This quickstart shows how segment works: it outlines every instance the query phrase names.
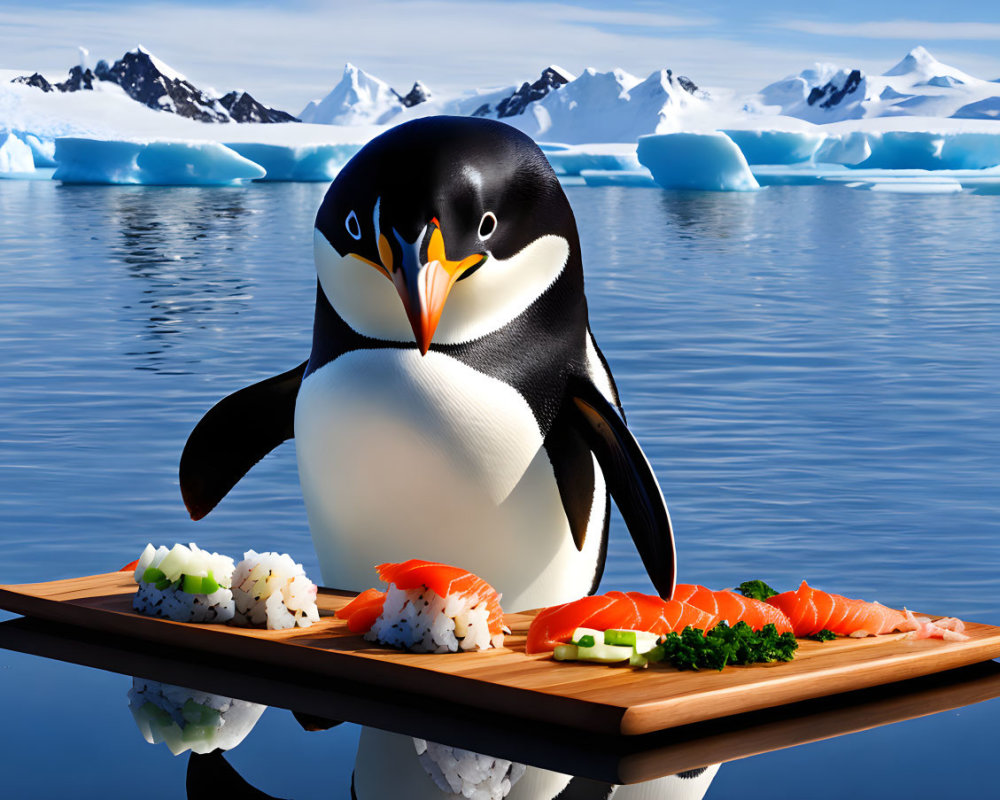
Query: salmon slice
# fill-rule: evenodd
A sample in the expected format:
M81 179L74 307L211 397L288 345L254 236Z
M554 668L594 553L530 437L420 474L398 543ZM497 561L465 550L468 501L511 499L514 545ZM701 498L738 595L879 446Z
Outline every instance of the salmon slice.
M767 603L783 611L791 622L796 636L810 636L825 628L836 634L849 635L864 632L874 635L886 633L899 629L905 621L904 613L879 604L828 593L811 588L804 580L797 590L783 593L769 598Z
M488 612L488 627L491 634L501 633L503 626L503 613L500 603L500 596L493 587L481 578L465 569L436 562L430 562L417 559L412 559L406 562L381 564L375 568L379 576L385 582L394 584L398 589L405 590L417 589L424 586L433 591L440 597L448 597L454 595L471 598L478 602L486 601Z
M375 588L371 588L361 593L345 606L334 613L336 617L347 620L349 631L356 633L363 633L369 630L377 617L381 614L385 598L385 593Z
M714 591L698 585L680 584L675 588L674 598L688 603L710 613L715 609L713 618L708 628L713 628L725 619L731 627L740 621L746 622L752 629L759 630L767 624L774 624L778 633L791 632L793 628L791 623L784 613L777 608L761 601L745 597L737 593L728 591Z
M668 600L636 592L613 591L603 595L587 596L571 602L541 610L532 621L527 635L526 652L530 654L551 651L559 644L568 642L576 628L585 627L599 630L618 629L650 631L659 634L682 630L689 625L704 630L713 618L709 613L678 600Z

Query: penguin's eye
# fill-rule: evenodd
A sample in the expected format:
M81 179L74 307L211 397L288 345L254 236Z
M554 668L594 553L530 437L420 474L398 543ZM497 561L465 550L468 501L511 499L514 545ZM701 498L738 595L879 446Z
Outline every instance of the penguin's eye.
M484 240L489 238L495 230L497 225L497 219L493 212L487 211L482 218L479 227L479 237Z
M345 223L347 231L354 240L361 240L361 233L360 224L358 219L356 213L352 210L347 217Z

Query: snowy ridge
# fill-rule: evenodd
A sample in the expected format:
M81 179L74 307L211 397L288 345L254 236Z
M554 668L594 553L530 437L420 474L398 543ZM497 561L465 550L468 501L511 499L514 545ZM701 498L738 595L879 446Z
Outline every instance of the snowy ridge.
M995 109L1000 108L1000 87L996 83L977 78L937 60L923 47L917 46L882 76L871 76L856 68L845 69L828 64L821 64L765 87L748 105L748 110L791 116L821 124L846 120L891 116L921 116L996 119Z
M982 80L936 60L924 48L915 48L883 76L873 76L858 68L821 64L766 87L747 102L719 89L708 95L688 79L663 68L643 79L620 69L603 72L588 68L577 77L553 64L536 78L496 89L479 89L454 97L435 96L418 80L405 95L350 63L331 92L302 111L311 122L293 125L261 124L290 118L237 90L221 97L199 89L140 47L110 66L102 61L91 71L85 51L66 79L0 70L0 174L25 177L44 167L59 167L55 177L64 181L158 183L236 183L254 180L330 180L363 144L387 128L421 116L448 114L492 117L518 128L539 142L557 173L595 185L652 185L653 177L640 163L636 142L643 141L643 160L664 187L742 191L780 181L816 182L832 168L861 175L902 170L949 171L948 187L1000 188L1000 83ZM245 125L206 125L199 119L246 119ZM867 185L866 181L844 181L842 185ZM924 180L910 175L907 185Z
M39 73L15 77L11 82L38 89L45 93L54 92L67 93L85 91L102 91L111 86L120 87L128 97L152 109L169 112L203 122L288 122L297 120L285 112L265 107L245 92L234 91L219 98L214 91L199 89L179 72L140 45L110 65L102 59L92 71L88 66L89 54L85 48L80 47L80 63L70 68L69 76L65 81L52 83Z

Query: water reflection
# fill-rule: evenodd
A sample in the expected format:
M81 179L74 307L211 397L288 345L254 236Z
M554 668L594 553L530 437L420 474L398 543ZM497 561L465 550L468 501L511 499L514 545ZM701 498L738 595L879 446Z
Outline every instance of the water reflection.
M389 798L407 798L411 800L505 800L675 800L701 800L718 770L718 765L700 768L628 786L623 786L549 770L422 739L366 727L361 732L352 783L352 798L359 800L385 800Z
M188 751L197 754L204 754L219 750L230 750L238 746L255 726L266 708L264 705L151 680L135 678L128 694L130 710L143 737L150 744L165 744L175 756Z

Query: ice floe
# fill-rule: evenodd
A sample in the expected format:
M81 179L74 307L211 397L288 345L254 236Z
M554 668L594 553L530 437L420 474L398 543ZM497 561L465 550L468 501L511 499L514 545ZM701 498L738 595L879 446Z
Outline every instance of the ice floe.
M56 140L55 159L58 165L53 177L65 183L170 185L175 184L200 185L233 185L265 176L264 168L222 144L215 142L156 141L152 142L128 141L109 141L94 139L66 137Z
M746 158L730 137L720 132L702 133L676 133L647 135L639 138L637 151L638 159L650 172L658 184L663 188L723 191L751 191L761 188L750 169Z

